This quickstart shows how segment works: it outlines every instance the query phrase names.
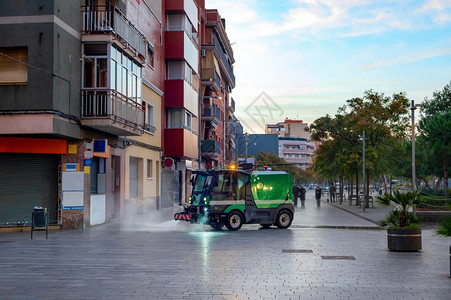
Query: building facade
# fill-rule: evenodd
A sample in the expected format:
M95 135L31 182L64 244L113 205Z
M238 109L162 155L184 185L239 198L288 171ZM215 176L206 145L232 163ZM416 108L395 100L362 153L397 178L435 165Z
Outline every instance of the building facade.
M234 115L235 109L235 100L229 95L235 86L235 77L233 69L234 58L232 48L225 29L225 20L221 18L217 10L213 9L203 10L201 21L201 64L202 68L200 104L201 119L200 126L200 144L201 154L199 158L201 168L223 168L233 160L232 154L234 146L235 131L228 125L236 119Z
M0 104L0 191L0 225L29 224L33 206L47 206L50 224L57 224L65 228L81 228L103 223L115 218L125 217L127 205L145 206L159 195L159 177L148 177L154 184L142 180L146 175L159 174L158 166L161 159L161 130L157 123L161 118L161 108L163 83L161 75L165 64L161 61L163 50L161 41L164 3L157 1L106 0L66 1L39 0L35 1L20 1L4 0L0 14L0 90L2 100Z
M308 124L303 122L302 120L295 120L286 118L283 122L272 124L265 124L265 133L270 134L278 134L279 137L292 137L303 138L309 140L310 138L310 133L304 130L308 127Z
M162 207L166 208L184 202L191 188L190 181L192 171L198 169L198 133L199 113L200 65L199 61L200 53L199 33L200 16L198 3L193 0L165 0L165 15L166 22L164 35L166 68L165 83L165 119L163 156L166 162L163 169L162 178L166 184L162 188Z
M284 158L287 162L292 163L301 168L305 169L312 165L314 152L316 148L316 144L310 141L310 133L304 130L309 126L301 120L294 120L286 118L283 122L272 124L266 124L265 129L266 134L278 134L278 153L279 157Z
M206 10L204 0L83 0L65 1L43 0L3 0L0 11L0 189L0 226L30 225L32 209L36 206L48 207L50 223L65 228L84 228L131 215L169 208L184 203L191 188L191 171L210 166L222 167L237 155L230 154L236 146L236 130L231 131L231 122L237 121L234 116L235 102L229 95L235 85L233 52L225 31L225 23L216 10Z
M279 157L283 158L289 163L291 163L300 168L305 169L311 166L313 161L313 157L315 148L315 142L308 142L308 140L303 138L287 137L278 137L278 153Z

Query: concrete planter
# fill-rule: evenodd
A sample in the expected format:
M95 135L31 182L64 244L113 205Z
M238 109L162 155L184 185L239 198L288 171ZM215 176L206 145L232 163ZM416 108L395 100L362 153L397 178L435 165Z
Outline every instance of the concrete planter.
M387 230L388 234L388 250L393 251L418 251L422 249L422 244L421 229L413 229L409 228L401 229L389 229Z

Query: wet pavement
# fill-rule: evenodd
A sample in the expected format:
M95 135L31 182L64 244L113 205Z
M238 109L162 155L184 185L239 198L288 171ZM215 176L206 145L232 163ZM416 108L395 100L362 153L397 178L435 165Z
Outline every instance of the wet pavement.
M451 294L451 281L449 277L449 247L451 242L437 237L432 229L423 230L423 250L419 252L401 253L387 251L387 233L375 223L386 215L385 208L376 207L368 209L342 204L322 202L321 208L316 208L316 202L308 196L305 208L297 208L293 226L286 230L261 228L257 225L244 225L240 231L232 232L225 230L216 232L205 226L178 223L167 219L172 213L136 217L122 222L115 222L83 230L51 231L47 241L43 232L37 232L31 241L29 232L0 234L0 299L449 299Z

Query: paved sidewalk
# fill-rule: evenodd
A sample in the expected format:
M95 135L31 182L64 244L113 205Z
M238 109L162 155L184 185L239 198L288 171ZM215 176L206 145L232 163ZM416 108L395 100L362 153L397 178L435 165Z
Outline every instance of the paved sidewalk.
M172 209L150 215L136 217L83 230L51 231L47 241L44 233L38 232L32 241L29 232L0 233L0 299L193 299L358 299L438 299L449 300L451 293L451 282L449 276L449 241L441 239L431 229L423 230L423 248L421 252L403 253L387 251L387 234L385 230L360 230L379 228L373 221L384 217L383 208L375 207L363 212L362 208L322 201L320 208L309 194L305 208L297 208L293 225L287 230L261 228L257 225L246 225L239 231L214 231L208 226L187 224L172 220Z

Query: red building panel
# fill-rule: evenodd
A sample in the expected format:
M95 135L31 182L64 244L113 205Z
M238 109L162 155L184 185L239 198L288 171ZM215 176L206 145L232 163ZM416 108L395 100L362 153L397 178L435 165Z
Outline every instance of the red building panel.
M184 59L184 35L185 35L184 31L166 31L165 34L165 42L166 40L165 51L166 59Z
M184 155L183 150L184 152L184 148L180 145L184 145L184 129L180 128L173 128L169 129L167 127L164 131L164 156L181 157Z
M165 3L165 9L166 11L183 12L184 10L184 0L166 0Z
M182 80L166 80L165 83L166 99L165 100L166 107L173 108L183 108L184 106L184 81Z

